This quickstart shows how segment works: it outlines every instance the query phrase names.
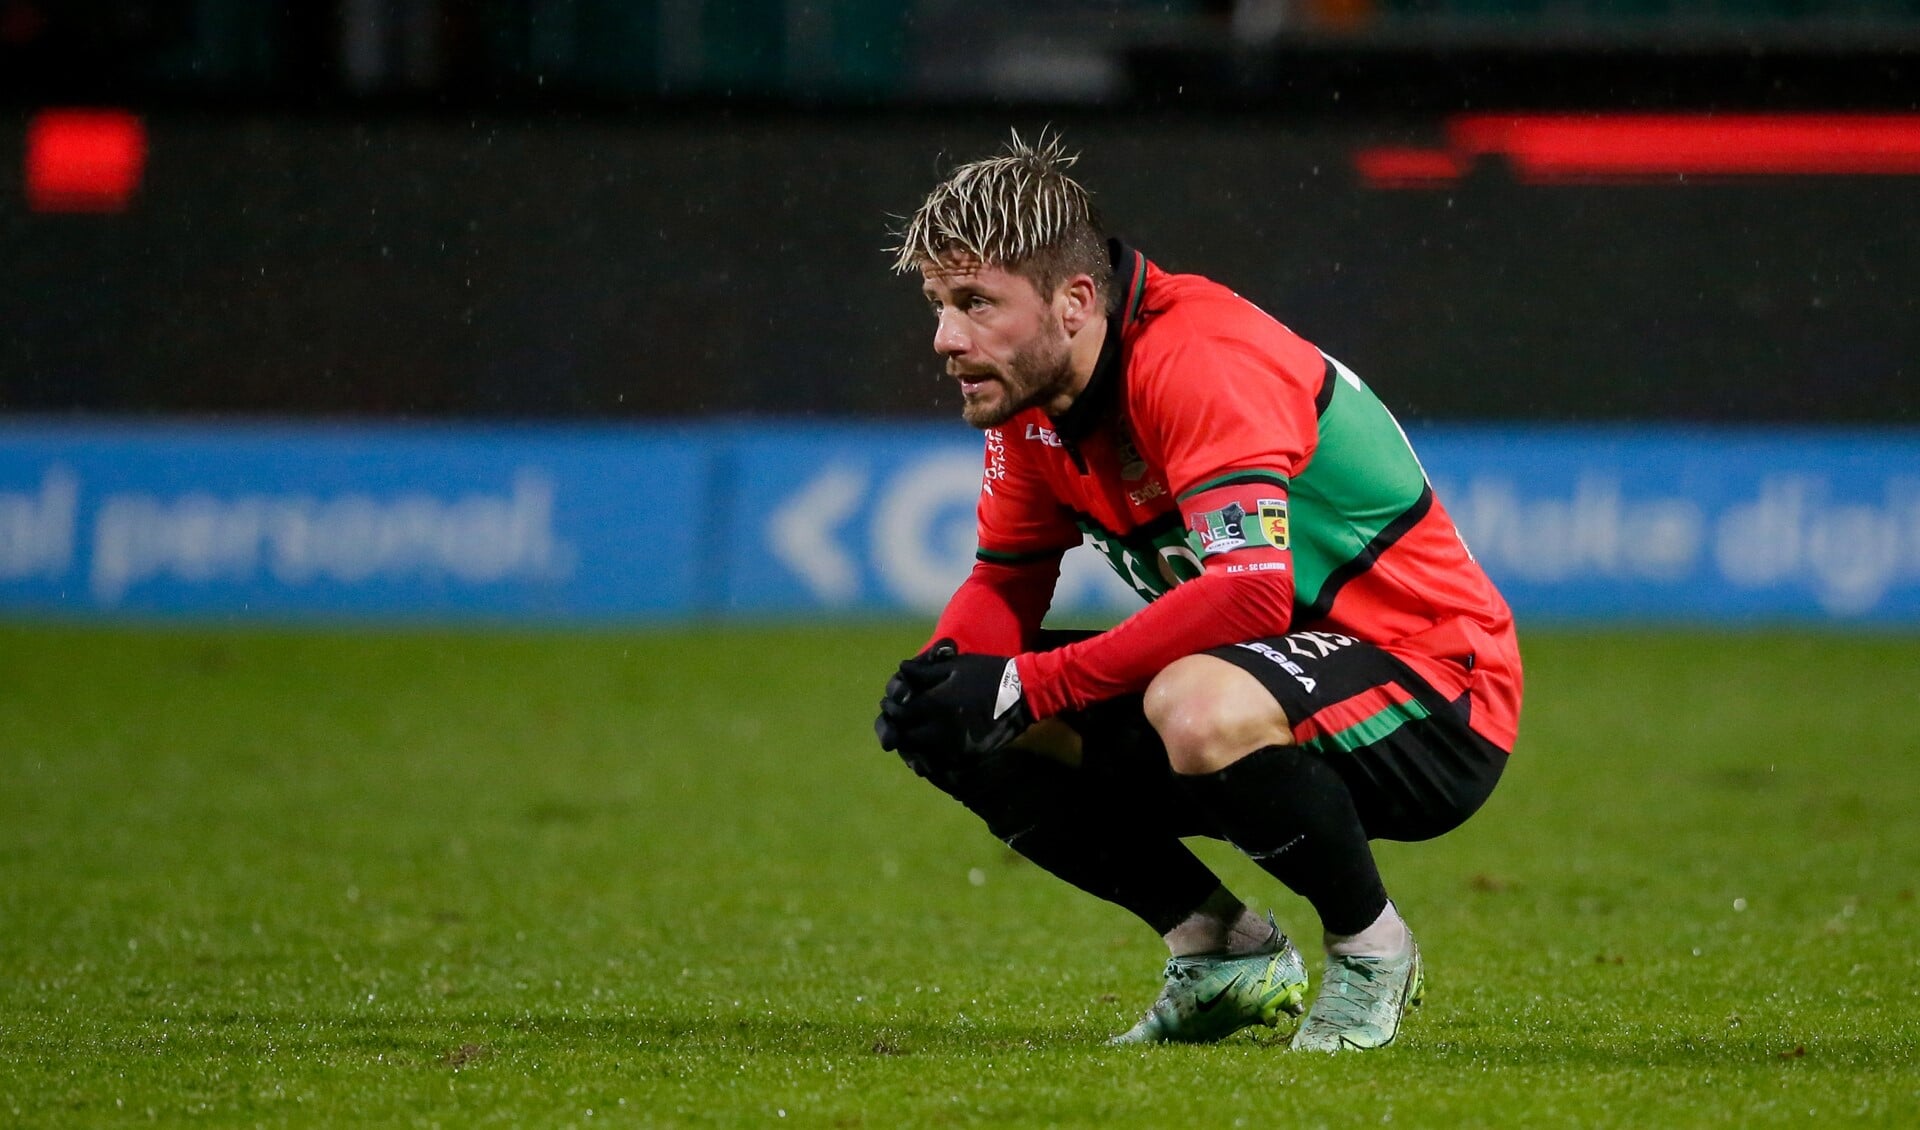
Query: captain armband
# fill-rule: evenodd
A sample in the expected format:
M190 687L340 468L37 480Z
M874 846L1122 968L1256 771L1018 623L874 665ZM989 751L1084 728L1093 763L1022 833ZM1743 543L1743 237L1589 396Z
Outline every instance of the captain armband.
M1182 502L1188 539L1195 553L1204 561L1232 553L1235 557L1224 570L1231 573L1287 570L1290 544L1288 501L1283 482L1274 478L1246 476L1190 493Z

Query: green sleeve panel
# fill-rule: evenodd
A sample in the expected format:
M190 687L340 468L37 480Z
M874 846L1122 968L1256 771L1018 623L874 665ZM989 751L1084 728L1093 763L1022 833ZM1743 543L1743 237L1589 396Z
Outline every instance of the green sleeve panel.
M1292 478L1289 500L1292 516L1292 542L1297 604L1314 605L1331 575L1360 556L1384 530L1422 501L1427 491L1426 476L1398 423L1374 393L1344 365L1328 357L1330 393L1318 421L1318 442L1306 467Z

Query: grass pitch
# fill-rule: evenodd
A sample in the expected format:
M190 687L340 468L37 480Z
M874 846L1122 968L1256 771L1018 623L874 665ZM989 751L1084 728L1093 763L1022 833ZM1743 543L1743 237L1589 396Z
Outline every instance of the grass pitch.
M1748 1125L1801 1121L1919 1124L1920 639L1831 635L1528 634L1529 697L1520 752L1487 810L1441 842L1381 847L1383 867L1428 956L1430 997L1393 1050L1369 1056L1293 1057L1273 1037L1244 1035L1212 1048L1107 1049L1100 1041L1131 1023L1154 994L1163 951L1143 927L1012 858L966 814L874 746L869 719L889 666L921 637L906 625L852 630L723 630L575 636L0 630L0 1124L202 1124L967 1126ZM1244 897L1271 904L1304 941L1318 936L1308 909L1225 849L1202 847Z

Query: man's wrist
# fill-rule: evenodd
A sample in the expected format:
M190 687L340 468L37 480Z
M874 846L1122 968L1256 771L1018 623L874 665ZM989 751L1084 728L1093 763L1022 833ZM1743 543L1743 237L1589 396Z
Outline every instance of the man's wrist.
M1061 713L1075 705L1066 699L1066 682L1063 676L1061 649L1051 651L1022 653L1014 658L1027 706L1036 721Z

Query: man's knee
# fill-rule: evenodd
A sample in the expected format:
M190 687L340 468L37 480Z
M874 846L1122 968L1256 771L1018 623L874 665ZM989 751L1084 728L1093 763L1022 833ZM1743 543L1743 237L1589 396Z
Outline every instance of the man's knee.
M1161 737L1175 772L1188 775L1215 772L1266 746L1292 744L1292 735L1280 705L1253 675L1224 660L1202 654L1182 658L1161 671L1147 688L1144 705L1147 717Z

